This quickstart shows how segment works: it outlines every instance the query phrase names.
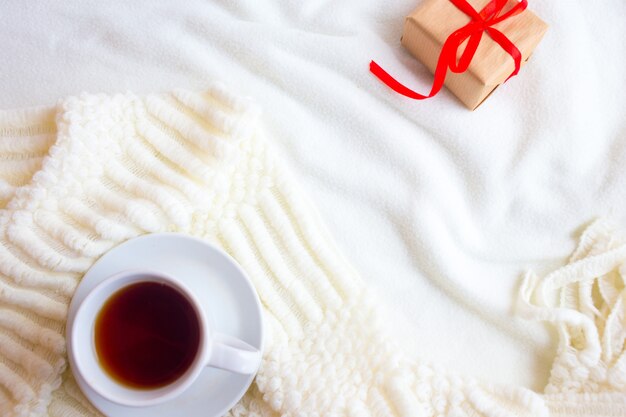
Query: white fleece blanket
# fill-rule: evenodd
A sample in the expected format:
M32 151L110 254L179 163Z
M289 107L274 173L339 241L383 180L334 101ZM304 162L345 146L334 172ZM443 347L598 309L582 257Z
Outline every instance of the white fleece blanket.
M484 380L523 385L540 391L545 386L557 339L545 326L515 318L512 308L522 272L531 267L541 275L564 263L582 228L594 218L609 215L625 225L626 170L626 47L626 4L622 0L590 1L531 0L529 7L550 24L550 30L521 74L499 89L475 112L467 111L447 90L430 100L418 103L394 94L367 71L372 58L411 87L427 93L432 77L399 46L404 17L420 0L289 1L285 0L91 1L72 2L3 2L0 6L0 109L53 103L60 97L81 93L131 91L143 93L181 88L201 89L217 78L254 97L264 109L265 126L317 205L346 255L387 302L397 307L407 320L393 324L427 359Z

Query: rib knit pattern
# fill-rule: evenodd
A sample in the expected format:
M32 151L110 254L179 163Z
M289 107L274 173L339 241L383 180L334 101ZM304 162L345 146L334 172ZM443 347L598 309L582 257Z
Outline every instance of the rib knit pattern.
M249 274L262 300L268 335L262 365L253 385L229 416L360 416L541 417L549 414L543 397L526 389L495 386L460 377L423 362L386 333L380 305L336 247L312 205L271 150L258 123L258 110L249 102L217 86L203 93L177 92L140 98L131 94L114 96L87 95L62 101L56 108L0 113L0 169L2 205L0 221L0 416L66 416L98 415L79 390L66 366L64 326L69 301L84 272L108 249L132 237L151 232L178 231L201 237L220 245L236 259Z
M254 192L268 177L261 177L260 161L253 158L255 143L251 139L259 112L245 100L236 98L217 86L204 94L178 93L150 96L141 100L132 95L88 96L67 99L54 108L0 113L0 161L2 210L0 216L0 416L45 415L53 391L62 385L61 373L66 369L64 326L70 299L83 274L101 254L125 240L146 233L162 231L192 232L195 224L202 223L203 230L217 219L235 215L236 207L254 196ZM83 411L90 408L71 385L59 398ZM66 415L65 406L50 407L51 414Z

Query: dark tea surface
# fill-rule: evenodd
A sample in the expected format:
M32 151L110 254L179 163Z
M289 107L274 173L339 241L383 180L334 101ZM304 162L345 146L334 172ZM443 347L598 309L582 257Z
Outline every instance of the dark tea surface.
M153 282L141 282L121 289L108 299L97 317L95 327L95 344L98 357L103 367L115 380L129 387L141 389L152 389L167 385L181 376L191 365L199 349L200 337L200 324L192 305L179 291L167 285Z

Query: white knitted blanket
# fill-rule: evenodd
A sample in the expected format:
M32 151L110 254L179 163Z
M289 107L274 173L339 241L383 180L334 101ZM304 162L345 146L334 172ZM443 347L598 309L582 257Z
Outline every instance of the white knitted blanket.
M177 92L140 98L134 95L85 95L61 101L57 107L1 112L0 117L0 241L0 414L8 416L54 416L98 414L79 392L66 366L63 330L69 300L83 273L107 250L127 239L149 232L179 231L214 241L236 258L251 277L261 297L268 326L267 348L255 384L230 414L234 416L452 416L456 417L617 416L626 415L625 291L621 263L626 257L626 244L603 223L594 224L582 238L571 264L541 279L529 274L520 294L519 307L525 315L553 321L559 329L560 346L545 395L519 387L504 387L464 378L423 362L402 339L387 331L394 314L383 306L341 255L313 209L270 148L259 125L257 109L247 100L233 95L220 86L201 93Z
M258 99L264 109L263 124L303 189L311 196L341 249L370 285L410 322L401 329L420 355L461 373L504 384L522 385L541 392L548 380L557 340L542 323L517 319L511 309L523 272L530 267L544 275L566 262L584 227L592 219L609 215L626 225L626 211L620 210L626 188L626 157L624 111L626 104L625 0L579 1L529 0L529 8L551 25L527 66L474 112L467 111L446 89L430 101L416 102L393 93L367 71L372 58L408 86L418 91L429 91L433 76L400 46L403 20L422 0L256 0L83 0L47 2L0 1L0 108L30 107L87 91L112 93L129 90L144 94L181 88L203 90L211 79L225 80Z

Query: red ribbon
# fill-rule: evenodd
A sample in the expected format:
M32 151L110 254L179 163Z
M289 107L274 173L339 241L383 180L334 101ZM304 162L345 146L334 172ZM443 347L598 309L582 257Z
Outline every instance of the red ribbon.
M446 40L442 48L434 75L434 82L429 95L422 95L401 84L384 70L374 61L370 61L370 71L384 83L398 93L413 99L421 100L432 97L440 91L444 83L448 68L455 73L461 73L467 70L481 40L484 31L511 56L515 63L515 69L506 80L518 74L521 63L521 54L519 50L503 33L492 27L494 25L522 12L527 6L527 0L522 0L505 13L500 15L509 0L491 0L479 13L465 0L448 0L472 19L469 23L452 33ZM468 42L457 63L456 57L458 49L469 38Z

